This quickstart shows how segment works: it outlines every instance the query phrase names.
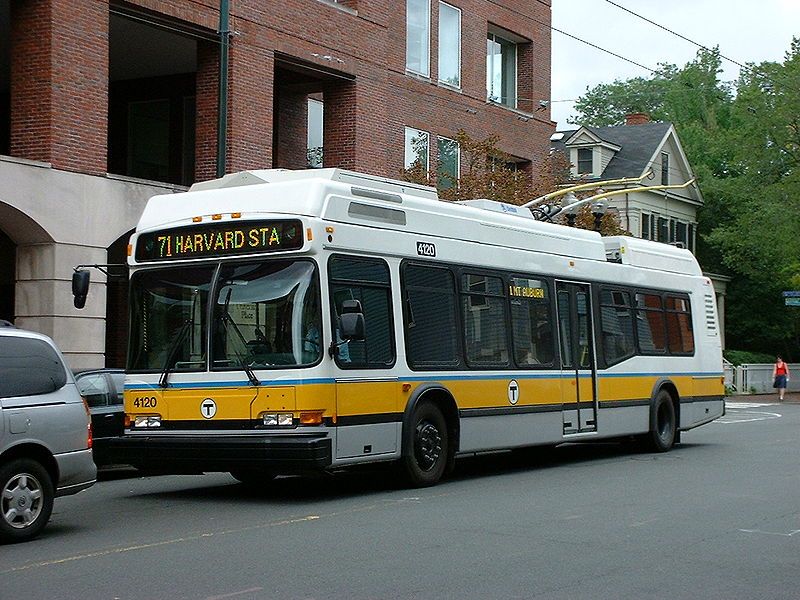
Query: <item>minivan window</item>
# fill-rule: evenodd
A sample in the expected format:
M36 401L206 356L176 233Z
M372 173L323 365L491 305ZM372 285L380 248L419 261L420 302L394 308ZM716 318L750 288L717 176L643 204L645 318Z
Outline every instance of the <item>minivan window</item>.
M56 351L44 340L12 336L0 336L0 371L3 375L0 379L0 398L38 395L51 393L63 387L67 381L65 368Z

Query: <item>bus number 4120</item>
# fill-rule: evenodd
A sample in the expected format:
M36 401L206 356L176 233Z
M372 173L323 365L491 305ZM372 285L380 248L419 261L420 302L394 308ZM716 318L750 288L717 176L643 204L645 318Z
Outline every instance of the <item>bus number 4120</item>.
M417 254L421 256L432 257L436 257L436 249L434 244L425 242L417 242Z

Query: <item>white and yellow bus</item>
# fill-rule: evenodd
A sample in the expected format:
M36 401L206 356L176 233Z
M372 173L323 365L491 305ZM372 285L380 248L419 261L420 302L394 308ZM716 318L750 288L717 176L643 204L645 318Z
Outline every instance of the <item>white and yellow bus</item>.
M460 454L637 435L657 451L668 451L684 431L714 420L724 413L721 347L713 288L688 250L628 237L610 237L533 219L527 209L484 200L450 203L439 201L433 189L336 169L303 171L268 170L243 172L193 186L187 193L156 196L149 201L130 243L130 339L125 391L126 432L115 446L118 459L139 467L174 473L228 471L244 482L265 482L276 474L332 469L369 462L399 461L413 485L434 485Z

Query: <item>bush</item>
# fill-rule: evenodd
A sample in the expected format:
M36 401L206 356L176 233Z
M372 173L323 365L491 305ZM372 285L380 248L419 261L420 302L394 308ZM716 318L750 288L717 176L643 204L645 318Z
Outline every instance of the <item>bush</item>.
M733 365L738 366L742 364L772 364L776 356L764 353L736 350L724 350L723 355L726 360L730 361Z

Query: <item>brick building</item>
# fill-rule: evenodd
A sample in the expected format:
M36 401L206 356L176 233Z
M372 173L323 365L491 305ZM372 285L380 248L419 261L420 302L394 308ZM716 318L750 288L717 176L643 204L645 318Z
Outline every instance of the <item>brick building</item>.
M73 366L122 366L125 352L126 284L95 272L86 310L72 308L70 277L75 264L123 263L127 241L147 197L217 176L220 51L220 0L0 0L0 317L54 336ZM495 135L520 169L533 172L546 153L554 125L550 120L550 0L289 0L243 1L230 3L225 172L257 168L341 167L394 178L415 159L457 175L461 158L453 138L460 128L477 139Z

